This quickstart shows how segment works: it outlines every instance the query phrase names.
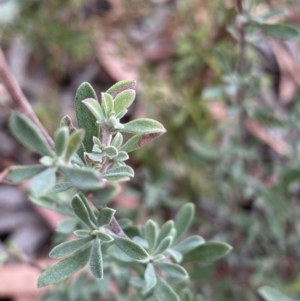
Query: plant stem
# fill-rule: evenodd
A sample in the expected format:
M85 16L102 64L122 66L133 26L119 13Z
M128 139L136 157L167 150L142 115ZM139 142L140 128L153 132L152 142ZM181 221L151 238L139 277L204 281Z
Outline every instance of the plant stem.
M13 101L19 110L29 117L35 124L38 127L50 146L54 149L54 142L38 119L30 104L23 93L17 81L10 71L7 65L2 49L0 47L0 78L7 89Z
M110 224L109 224L111 231L115 234L120 237L127 238L129 237L126 235L115 217L113 217Z

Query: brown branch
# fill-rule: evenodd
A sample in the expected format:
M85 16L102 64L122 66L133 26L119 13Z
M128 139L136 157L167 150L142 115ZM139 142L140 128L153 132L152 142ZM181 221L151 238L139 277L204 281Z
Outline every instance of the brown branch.
M10 71L7 65L2 49L0 47L0 78L5 86L11 97L13 101L19 110L30 118L40 130L46 139L51 148L54 148L54 143L52 139L48 133L40 122L30 104L23 93L17 81Z

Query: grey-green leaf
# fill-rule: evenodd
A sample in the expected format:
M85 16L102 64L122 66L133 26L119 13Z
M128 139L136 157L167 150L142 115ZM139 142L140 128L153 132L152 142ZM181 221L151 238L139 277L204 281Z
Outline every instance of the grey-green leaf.
M10 118L9 125L11 130L17 139L24 145L30 149L42 155L53 156L53 152L50 147L46 140L37 127L28 117L18 112L14 112Z
M122 238L120 237L114 236L114 243L126 254L130 257L136 260L143 260L141 261L147 260L149 256L147 252L140 246L131 240L126 238Z
M97 189L101 187L101 184L98 178L98 175L96 171L89 169L70 167L65 166L61 166L60 168L67 178L70 183L74 186L80 189L85 190L93 190Z
M26 179L30 178L40 173L46 169L46 167L41 165L31 165L29 166L14 166L10 168L10 171L7 177L5 178L7 179L12 182L12 183L17 184L21 182Z
M98 225L100 227L107 225L110 223L114 215L116 210L115 210L111 208L103 208L98 214L97 226Z
M202 237L195 235L193 236L191 236L185 239L175 246L171 247L174 249L184 254L188 252L205 243L205 241Z
M185 254L182 263L189 262L211 262L217 260L222 257L228 254L232 249L232 247L225 243L212 241L203 244Z
M83 153L85 150L84 146L83 145L81 149L81 144L85 134L84 130L80 129L81 130L76 130L71 134L69 139L67 148L65 156L66 161L68 162L76 152L80 149L80 158L83 159Z
M89 230L82 229L74 231L74 234L78 237L83 237L90 236L90 232L92 231Z
M162 241L165 238L170 235L170 233L174 226L174 221L172 220L168 220L170 221L165 222L163 226L161 228L158 234L157 243L158 246Z
M61 127L56 131L55 136L55 151L57 156L63 156L66 151L69 139L69 132L68 128L64 126L65 127Z
M93 143L92 138L93 136L98 137L99 135L99 125L95 122L97 121L95 117L86 106L82 101L88 98L97 99L96 93L90 84L84 81L79 87L76 93L75 107L77 119L79 127L85 129L85 135L83 143L87 152L92 152Z
M71 241L67 241L60 244L53 248L49 254L50 257L55 258L59 258L67 256L72 254L78 251L79 250L93 239L92 235L87 237Z
M117 148L118 149L120 148L123 142L123 138L122 134L118 132L113 139L111 143L111 145Z
M267 286L263 286L258 289L258 292L262 298L266 301L292 301L294 300L290 298L283 294L277 290L271 287Z
M195 209L193 204L191 203L187 203L181 208L176 216L175 221L175 228L177 232L177 239L186 232L189 228L194 218L195 213Z
M89 98L82 101L82 102L90 111L96 119L98 123L99 124L103 124L103 123L105 119L104 113L102 108L100 104L97 100L92 98Z
M96 225L97 223L97 218L95 214L95 213L91 207L89 200L86 198L82 192L81 193L80 191L79 196L83 202L87 210L91 221Z
M154 296L156 297L157 301L180 301L179 297L178 296L175 292L170 286L169 284L168 284L163 280L159 277L157 277L157 283L154 289Z
M70 182L62 182L60 183L56 183L52 189L48 192L48 194L52 193L56 193L65 191L70 189L74 187Z
M146 285L144 292L145 293L149 291L154 287L155 287L156 283L157 283L157 279L154 267L152 263L148 263L146 268L145 270L144 277Z
M38 288L42 287L62 281L69 277L82 268L86 265L89 259L90 255L90 247L84 250L75 254L75 255L61 261L60 262L44 271L40 276L38 280Z
M105 92L110 94L114 97L115 97L120 93L125 90L130 89L134 89L136 85L136 81L131 79L127 79L129 80L123 80L118 82L108 89L108 90Z
M163 252L168 248L169 248L173 241L173 237L172 236L168 236L164 238L158 245L155 250L154 255L159 254Z
M286 40L293 39L299 39L300 37L300 32L294 27L290 25L284 24L280 23L282 24L260 24L260 27L264 30L269 34L274 36L280 39Z
M119 186L113 185L114 186L110 186L98 189L94 193L96 197L94 201L95 206L98 207L105 205L110 201L118 194L120 190Z
M148 220L145 226L145 239L147 240L149 248L150 253L151 253L156 244L157 237L158 231L156 224L151 220Z
M103 152L107 157L112 158L118 155L118 151L116 147L112 146L108 146L110 147L105 147L107 148L103 149Z
M93 274L96 278L103 278L103 262L101 248L101 244L99 239L97 238L96 238L93 243L90 256L90 267Z
M162 262L154 262L154 266L162 270L167 273L167 275L173 278L177 278L181 280L184 280L188 278L188 275L185 269L179 265L178 264Z
M56 168L54 167L50 167L52 168L48 168L40 173L36 175L31 179L30 184L30 190L34 196L41 196L46 194L54 187L56 180Z
M118 114L129 107L133 102L135 98L136 94L136 93L134 90L130 89L123 91L116 96L114 100L114 110L116 114Z
M113 111L114 107L114 102L112 96L108 93L102 93L102 106L103 106L106 117L109 117L110 113Z
M89 215L89 213L83 201L79 196L80 195L75 195L72 200L72 206L75 213L84 223L92 229L96 229L96 226L92 221Z
M132 177L134 176L134 172L132 168L128 166L122 166L114 168L113 168L101 174L102 177L108 180L113 181L120 179L118 178L127 177Z
M107 234L103 232L99 231L96 235L98 239L99 238L102 243L110 242L114 240L113 237L108 234Z
M152 119L144 118L140 118L142 119L136 119L125 124L124 123L124 128L120 131L135 134L142 134L161 133L165 133L166 131L162 124Z

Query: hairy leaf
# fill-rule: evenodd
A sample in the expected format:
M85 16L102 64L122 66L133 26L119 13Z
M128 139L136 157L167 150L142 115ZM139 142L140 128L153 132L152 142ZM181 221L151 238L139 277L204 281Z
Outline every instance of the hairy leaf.
M52 189L48 192L48 194L52 193L56 193L65 191L70 189L74 187L70 182L62 182L60 183L56 183Z
M46 169L46 167L41 165L32 165L28 166L14 166L10 168L10 172L6 178L7 179L12 182L12 183L17 184L21 182L26 179L30 178L40 173Z
M120 148L123 142L123 138L122 134L118 132L112 140L111 145L117 148L118 149Z
M130 89L126 90L125 90L117 95L114 100L114 110L116 114L118 114L124 110L126 110L133 102L135 98L136 94L136 93L134 90Z
M19 141L24 145L30 149L40 154L52 157L53 156L53 152L48 144L46 140L36 125L26 116L18 112L14 112L10 118L9 123L10 128L12 132Z
M92 229L96 229L96 225L93 223L91 219L88 211L83 200L78 196L80 195L75 195L72 200L72 206L75 213L86 225Z
M61 261L60 262L44 271L40 276L38 280L38 288L59 282L69 277L82 268L86 265L89 259L90 255L90 247L84 250L75 254L75 255Z
M115 84L106 91L106 93L108 93L115 97L120 93L125 90L130 89L134 89L136 85L136 81L131 79L126 80L120 81Z
M116 148L113 146L108 146L110 147L105 147L107 148L103 149L103 153L110 158L112 158L118 155L118 151L117 148Z
M170 233L174 226L174 221L172 220L170 220L165 223L164 224L161 228L158 234L157 243L158 246L162 241L165 238L170 235Z
M91 207L89 200L85 197L83 193L82 194L80 191L79 196L83 202L84 203L89 215L90 219L93 223L94 224L96 225L97 223L97 218L95 214L95 213Z
M67 148L65 156L66 161L68 162L77 151L79 152L80 158L83 159L83 154L81 153L85 151L84 145L83 147L82 142L85 134L84 130L80 129L82 130L75 130L71 135L69 139Z
M144 228L145 228L145 239L147 240L149 248L149 250L151 253L153 249L156 244L157 236L157 234L158 230L156 225L152 220L148 220Z
M113 111L114 107L114 103L113 99L111 95L107 93L103 93L101 94L102 96L102 106L103 106L106 117L109 117L110 113Z
M126 254L130 257L136 260L144 260L148 259L149 256L147 252L140 246L131 240L126 238L122 238L115 236L114 237L114 243Z
M259 293L262 298L267 301L293 301L292 299L286 296L277 290L271 287L267 286L263 286L258 289L258 291Z
M155 250L154 255L159 254L163 252L168 248L169 248L173 241L173 237L172 236L168 236L164 238L158 245Z
M178 296L175 292L170 286L169 284L168 284L163 280L159 277L157 277L157 283L154 289L154 296L156 297L157 301L180 301L179 297Z
M61 166L60 168L67 178L70 183L75 187L84 190L93 190L97 189L101 187L101 184L98 178L98 175L96 171L89 169L77 168L73 167Z
M87 237L71 241L67 241L60 244L54 247L49 254L50 257L55 258L59 258L67 256L72 254L78 251L79 250L93 239L92 235Z
M55 136L55 151L57 156L63 156L66 151L69 139L69 131L67 127L61 127L56 131Z
M189 228L194 218L195 213L195 209L193 204L191 203L187 203L181 208L176 216L175 221L175 228L177 232L177 239L186 232Z
M167 275L173 278L179 278L180 280L184 280L188 278L188 275L185 269L179 265L178 264L161 262L154 262L154 266L162 270L167 273Z
M205 243L205 241L202 237L195 235L196 236L191 236L185 239L175 246L171 247L174 249L184 254L187 252L192 250L201 245Z
M156 275L155 270L152 263L148 263L146 269L145 268L144 278L146 283L146 287L144 293L148 292L149 291L154 287L155 287L156 283L157 283L157 279Z
M98 101L96 99L90 98L88 98L82 101L82 102L90 111L94 116L99 124L103 124L105 119L104 113L102 108Z
M125 124L124 123L124 127L121 131L134 134L143 134L160 133L162 134L166 132L166 131L162 124L152 119L144 118L140 118L142 119L136 119Z
M228 254L232 249L232 247L225 243L211 241L203 244L185 254L183 259L183 263L188 262L209 262L217 260L222 257Z
M56 168L54 167L50 167L52 168L48 168L40 173L36 175L31 179L30 184L30 190L34 196L41 196L46 194L54 187L56 180Z
M116 181L121 178L128 177L132 177L134 176L134 172L132 168L128 166L121 166L119 167L113 168L107 171L102 173L101 176L106 179L112 181Z
M105 232L98 231L97 235L96 233L97 238L99 238L102 243L110 242L114 240L113 237L108 234L104 233Z
M96 278L103 278L103 262L101 248L101 244L99 239L97 238L96 238L93 243L90 256L90 267L93 274Z
M93 143L92 138L93 136L98 137L99 135L99 126L96 122L96 118L90 111L82 101L88 98L91 98L97 100L96 94L94 90L90 84L84 81L79 87L76 93L76 97L75 104L76 115L79 127L85 129L85 135L83 143L87 152L92 152Z
M82 229L74 231L74 234L78 237L83 237L90 236L91 231L89 230Z
M105 225L108 225L111 221L116 211L117 210L115 210L111 208L103 208L100 212L99 210L97 224L100 228L101 227Z
M94 201L95 206L97 207L105 205L110 201L119 193L120 189L119 187L114 185L115 186L110 186L98 189L99 190L94 191L94 193L96 197Z

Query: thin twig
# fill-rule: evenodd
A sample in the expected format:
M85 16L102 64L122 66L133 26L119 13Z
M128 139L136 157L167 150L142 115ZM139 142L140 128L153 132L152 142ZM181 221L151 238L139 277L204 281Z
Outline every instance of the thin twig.
M23 93L17 81L10 71L7 65L2 49L0 47L0 78L7 89L13 101L16 105L19 110L30 118L40 130L46 139L51 148L54 148L54 143L52 139L38 119L30 104Z

